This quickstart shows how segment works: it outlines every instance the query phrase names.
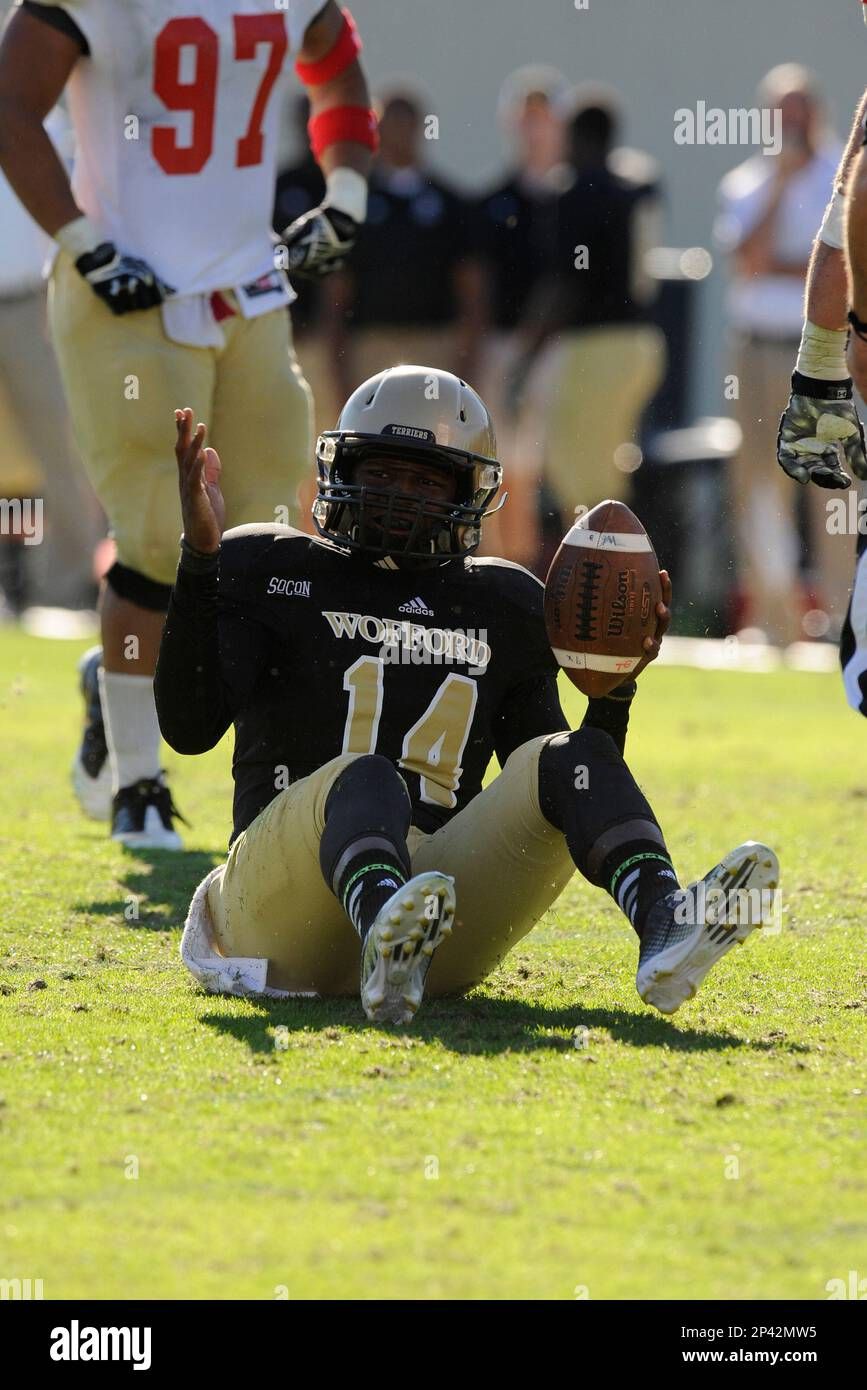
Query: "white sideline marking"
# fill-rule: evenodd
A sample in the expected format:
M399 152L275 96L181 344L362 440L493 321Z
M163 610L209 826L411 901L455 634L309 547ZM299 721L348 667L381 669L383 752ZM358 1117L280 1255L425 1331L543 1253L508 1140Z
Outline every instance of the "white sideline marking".
M784 649L760 643L744 643L733 637L718 639L665 636L657 663L670 666L684 666L708 670L731 670L753 672L766 672L785 669L809 672L836 672L840 670L838 648L835 643L815 642L796 642Z

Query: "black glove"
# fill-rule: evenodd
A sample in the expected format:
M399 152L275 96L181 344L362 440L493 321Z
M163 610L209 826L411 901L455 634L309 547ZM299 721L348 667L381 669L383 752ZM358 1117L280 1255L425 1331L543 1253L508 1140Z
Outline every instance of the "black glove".
M346 256L354 246L360 225L349 215L323 203L293 221L281 235L288 252L284 268L291 274L303 278L317 280L342 267Z
M851 485L852 479L846 469L846 464L859 479L867 479L867 459L863 429L853 402L853 386L851 378L831 382L807 377L796 371L792 377L792 394L780 421L777 443L777 458L780 465L789 476L802 483L812 482L825 489L844 489Z
M79 256L75 263L77 269L99 298L103 300L115 315L150 308L161 303L166 296L174 292L172 288L160 280L154 271L145 261L120 253L113 242L103 242L92 251Z

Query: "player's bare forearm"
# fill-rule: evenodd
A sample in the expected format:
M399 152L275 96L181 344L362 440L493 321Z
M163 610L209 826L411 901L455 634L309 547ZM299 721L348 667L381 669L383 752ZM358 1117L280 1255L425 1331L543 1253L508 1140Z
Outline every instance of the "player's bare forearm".
M835 186L844 186L847 181L864 141L864 123L867 118L867 88L864 93L855 114L849 136L840 163L835 181Z
M333 107L352 106L367 108L371 105L368 85L360 63L357 57L342 73L327 82L307 87L311 119ZM342 12L334 0L330 0L307 30L300 56L305 63L316 63L329 53L338 37L344 22ZM331 144L322 153L319 164L326 175L338 168L350 168L366 177L370 168L371 152L365 145L348 141Z
M867 151L862 150L855 163L848 183L847 202L846 235L849 290L849 303L855 315L863 322L867 319ZM853 331L849 340L848 361L854 383L863 398L867 390L867 344L858 332Z
M0 46L0 165L11 187L33 218L49 235L81 215L71 191L68 175L42 123L57 101L80 53L68 36L48 27L24 12L17 10L6 27Z
M309 90L312 117L332 107L343 106L370 107L370 96L366 80L357 60L349 69L334 81ZM370 149L360 143L339 141L330 145L322 152L319 162L323 171L326 175L338 168L350 168L367 177L372 157Z
M817 326L825 329L838 331L846 328L847 304L848 295L844 252L840 249L832 247L817 239L813 251L808 272L805 299L805 318Z
M851 307L860 319L867 319L867 151L862 151L855 163L849 180L847 199L846 238L849 278L849 295Z
M58 229L82 215L72 195L68 176L42 124L25 116L10 114L0 96L0 165L11 187L29 213L46 233L53 236Z
M867 90L857 112L838 178L846 187L846 217L844 242L846 250L848 305L862 322L867 316L867 158L864 147L864 123L867 116ZM855 386L863 398L867 392L867 344L856 331L850 335L847 357L849 369Z

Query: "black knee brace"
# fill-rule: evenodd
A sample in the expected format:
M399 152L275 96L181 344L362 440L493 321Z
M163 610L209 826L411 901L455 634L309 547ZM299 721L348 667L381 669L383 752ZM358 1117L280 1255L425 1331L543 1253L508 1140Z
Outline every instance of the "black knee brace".
M564 833L576 866L591 883L600 883L599 873L612 848L620 842L651 841L664 847L664 839L648 802L639 788L610 735L593 727L586 727L552 738L542 750L539 760L539 800L542 813L549 822Z
M106 582L119 597L150 611L163 612L167 610L173 585L160 583L150 579L142 573L116 561L106 573Z
M335 892L346 865L347 856L354 859L360 854L381 849L391 857L396 854L407 878L411 877L411 865L406 843L411 817L411 802L405 782L391 762L381 755L372 754L356 758L336 779L328 795L325 808L326 823L320 842L320 863L325 880Z

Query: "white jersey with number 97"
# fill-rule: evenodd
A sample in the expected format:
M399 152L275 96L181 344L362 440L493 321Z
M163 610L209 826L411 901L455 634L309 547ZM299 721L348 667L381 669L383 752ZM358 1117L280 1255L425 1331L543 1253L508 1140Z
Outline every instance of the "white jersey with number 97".
M144 258L181 295L251 283L275 267L270 229L276 170L277 129L290 63L287 56L300 50L308 26L326 0L52 0L76 22L91 50L76 63L68 87L70 112L78 141L72 187L78 205L121 250Z

